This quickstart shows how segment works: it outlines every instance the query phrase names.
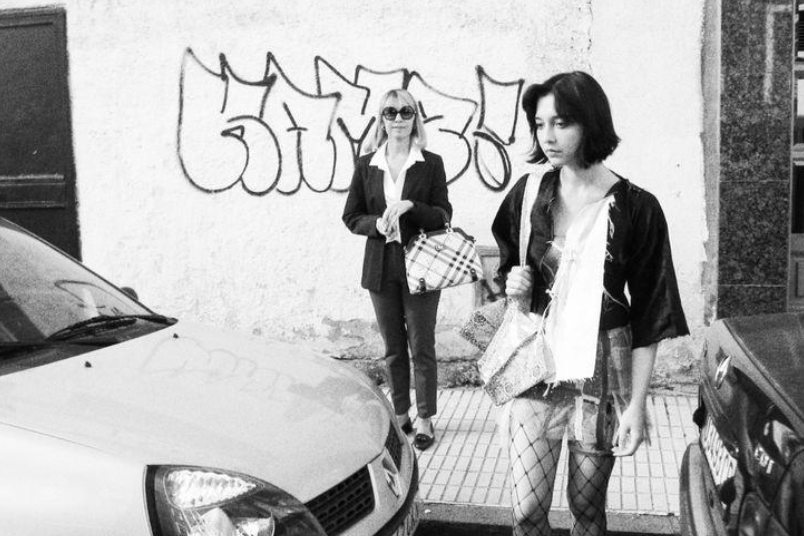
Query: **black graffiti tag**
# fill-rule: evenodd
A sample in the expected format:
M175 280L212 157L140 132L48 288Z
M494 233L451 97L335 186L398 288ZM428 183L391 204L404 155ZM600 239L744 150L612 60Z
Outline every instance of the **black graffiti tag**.
M272 53L267 53L263 77L258 80L244 80L234 72L225 55L221 53L217 70L204 66L191 49L187 49L182 60L180 80L177 152L184 174L193 186L207 193L223 192L239 184L250 195L263 195L273 192L290 196L305 187L315 192L346 192L357 157L365 151L379 105L378 100L389 88L406 87L419 99L417 103L428 132L428 148L442 155L450 184L474 169L483 186L495 192L504 190L511 181L511 164L507 149L515 140L519 101L524 80L501 82L489 77L481 66L475 67L480 98L476 100L446 94L427 83L419 73L405 69L378 71L358 65L351 80L320 56L314 59L316 89L308 93L289 79Z

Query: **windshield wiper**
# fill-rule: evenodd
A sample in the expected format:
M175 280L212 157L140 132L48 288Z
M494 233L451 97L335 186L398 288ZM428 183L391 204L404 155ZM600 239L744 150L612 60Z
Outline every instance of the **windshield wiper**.
M98 330L116 329L120 327L128 326L133 324L138 320L142 320L167 325L171 325L175 323L177 319L155 314L131 314L118 316L102 315L97 316L77 322L55 332L46 338L47 341L61 341L83 336L88 333Z
M74 340L70 341L41 339L37 340L7 341L0 341L0 356L28 350L35 350L59 347L76 346L90 346L101 347L110 346L119 342L117 338L103 337L95 337L90 339Z

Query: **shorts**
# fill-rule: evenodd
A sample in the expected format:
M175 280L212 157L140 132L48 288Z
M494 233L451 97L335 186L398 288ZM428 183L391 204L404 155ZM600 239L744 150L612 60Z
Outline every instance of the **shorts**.
M537 437L548 439L561 440L566 434L568 446L571 450L594 455L611 455L616 431L619 423L618 413L612 396L602 403L594 397L582 394L575 386L560 385L550 389L546 395L519 397L511 402L510 412L512 423L528 423L528 429L534 431ZM547 390L547 386L541 385L535 389L541 388L543 393Z
M629 402L631 387L630 381L632 352L630 327L627 326L599 332L594 377L577 384L563 383L550 387L544 384L537 385L516 398L511 404L510 411L511 418L521 423L528 423L529 430L535 430L536 436L551 439L562 439L566 433L569 449L590 454L611 455L620 417ZM648 438L649 426L647 422L644 437Z

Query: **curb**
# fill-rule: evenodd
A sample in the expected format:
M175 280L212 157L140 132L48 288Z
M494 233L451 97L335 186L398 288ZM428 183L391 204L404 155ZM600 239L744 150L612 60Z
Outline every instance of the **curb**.
M482 534L490 536L511 535L511 513L509 507L425 502L421 508L420 529L422 536L440 534L443 528L449 526L451 534L458 535ZM678 517L672 514L664 515L645 513L630 513L618 511L608 511L608 533L623 535L680 535L680 525ZM549 517L552 528L561 531L569 531L571 520L569 510L554 510L550 512Z

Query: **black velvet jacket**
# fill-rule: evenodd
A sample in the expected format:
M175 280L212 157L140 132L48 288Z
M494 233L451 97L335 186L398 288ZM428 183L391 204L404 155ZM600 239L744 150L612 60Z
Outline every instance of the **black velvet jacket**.
M621 177L609 192L615 196L610 212L607 253L604 269L604 285L608 295L604 293L601 312L600 329L606 330L631 324L634 348L647 346L663 339L686 335L689 331L682 308L672 260L667 224L658 201L653 195ZM532 232L527 254L527 264L533 268L534 280L533 310L543 310L548 300L546 291L548 284L539 267L553 237L552 205L557 196L559 184L558 170L547 171L542 181L531 215ZM505 196L492 225L492 230L500 251L499 283L503 289L505 278L512 267L519 264L519 233L521 209L527 175L524 175ZM625 294L626 283L631 299L629 304Z
M361 283L364 289L379 291L382 285L386 237L376 230L376 220L382 216L386 208L383 179L385 174L381 169L369 165L374 153L370 153L360 157L356 165L342 217L345 224L353 233L367 236ZM451 221L452 207L449 202L445 171L442 158L437 154L422 150L423 162L415 162L407 171L401 199L413 201L414 208L400 217L400 233L402 246L421 229L428 231L444 228L445 221Z

